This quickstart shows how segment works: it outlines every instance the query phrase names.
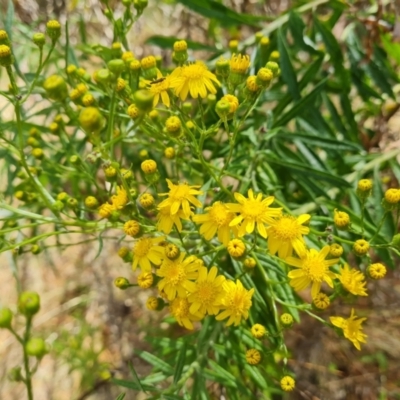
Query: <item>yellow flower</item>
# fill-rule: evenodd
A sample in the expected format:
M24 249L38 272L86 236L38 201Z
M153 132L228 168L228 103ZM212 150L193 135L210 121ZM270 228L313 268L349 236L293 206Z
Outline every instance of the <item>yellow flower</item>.
M346 229L348 226L350 222L350 216L346 212L338 211L336 208L334 211L334 222L335 226L339 229Z
M151 263L156 265L160 265L164 256L164 248L158 244L165 239L162 237L151 238L145 237L147 238L142 238L136 241L132 249L133 253L133 260L132 269L135 271L138 265L145 272L151 272Z
M126 190L123 188L118 186L117 189L117 194L112 196L111 198L111 202L115 209L116 210L120 210L127 204L129 200Z
M324 310L324 309L328 308L330 304L330 300L328 296L325 294L321 292L313 299L313 304L314 304L316 308Z
M258 232L262 237L267 238L267 232L264 224L273 224L275 219L281 215L281 208L270 208L269 205L273 203L274 197L270 196L262 200L263 195L260 193L255 197L252 189L249 189L248 194L248 199L238 192L234 193L235 198L239 204L231 203L226 204L230 211L241 214L231 221L229 225L231 226L235 226L239 225L238 230L238 236L241 237L247 233L249 234L253 232L256 224Z
M266 329L263 325L259 324L254 324L251 328L251 333L253 337L259 339L263 337L267 334L267 330Z
M246 247L243 241L239 239L234 239L230 241L229 240L227 247L228 253L234 258L240 258L245 253L246 249Z
M330 252L329 254L334 257L340 257L343 253L343 247L340 245L336 243L332 243L334 244L330 245Z
M193 289L189 289L190 293L187 300L191 303L190 312L194 314L198 313L202 315L206 314L211 315L217 315L221 308L221 302L224 295L223 283L225 282L225 277L221 275L217 276L218 270L214 265L209 271L204 267L199 267L199 274L194 286Z
M198 270L199 266L195 262L196 258L192 255L185 259L186 253L181 253L178 258L171 260L166 257L156 272L156 275L162 278L158 284L158 289L163 293L164 291L169 301L173 300L177 296L182 298L186 297L187 291L194 292L196 287L193 281L197 279L199 274Z
M369 266L367 270L368 274L372 279L377 279L375 280L382 279L386 274L387 270L385 266L383 264L379 263L374 263Z
M144 289L150 288L153 284L154 280L153 274L150 272L143 272L138 276L137 281L138 286Z
M237 327L240 323L242 318L247 319L249 314L249 310L252 304L251 299L254 293L255 289L246 290L238 279L235 284L233 281L226 281L223 283L223 287L226 293L222 300L222 312L216 316L216 320L223 320L229 317L229 318L226 324L228 326L233 324Z
M257 349L250 349L246 351L246 353L245 357L248 364L252 365L256 365L260 363L261 359L262 359L261 354Z
M217 232L218 236L218 240L226 246L230 239L230 230L232 229L229 225L235 216L224 203L217 201L211 206L206 208L207 213L194 215L192 219L195 223L201 223L200 234L203 235L206 240L209 241L214 237Z
M386 191L384 197L388 204L396 204L400 202L400 189L391 188Z
M214 74L209 71L204 63L198 61L195 63L176 68L171 75L171 87L175 89L175 94L183 101L185 101L190 91L191 97L196 98L200 97L205 98L208 93L216 94L217 91L214 85L220 86L220 83Z
M292 257L288 257L285 261L288 264L296 268L288 273L288 277L291 279L290 284L296 291L301 291L311 284L312 286L311 292L312 298L315 298L320 291L322 283L325 281L329 286L333 288L333 283L332 279L336 277L334 273L329 270L329 267L335 264L340 260L334 259L325 260L330 250L330 246L328 245L322 248L319 252L314 249L308 250L300 259Z
M146 304L146 308L151 311L155 311L155 310L159 309L160 305L162 300L154 296L151 296L147 299Z
M346 290L354 295L363 296L367 296L366 288L366 284L365 277L363 273L354 269L350 269L349 264L345 264L340 270L340 274L336 275L339 280L343 286Z
M142 171L146 174L152 174L156 172L157 170L157 162L151 159L147 159L141 163L141 167Z
M234 113L237 109L239 106L239 101L237 97L233 95L229 94L227 94L220 99L223 100L229 103L230 105L229 113Z
M199 314L192 314L190 311L190 305L187 298L182 298L176 297L170 304L170 311L177 321L179 325L184 326L186 329L193 330L193 321L198 321L202 319L202 316Z
M361 192L367 192L371 191L372 187L372 181L369 179L363 179L359 181L357 187Z
M352 309L350 317L347 319L340 317L330 317L330 320L333 325L343 330L343 333L346 338L351 341L358 350L361 350L360 343L366 343L367 334L362 333L362 328L361 326L362 322L366 320L366 318L362 318L356 319L358 317L354 313L354 309Z
M240 74L245 74L247 71L250 64L250 58L248 55L234 54L231 57L230 63L230 67L231 71L232 72Z
M115 210L113 206L112 205L108 203L105 203L100 206L98 211L99 215L103 218L108 218L110 217L112 212Z
M280 381L280 385L282 389L283 390L287 392L293 391L295 387L295 381L292 377L288 376L284 376Z
M301 225L310 221L310 215L306 214L302 214L297 218L288 215L284 215L270 224L271 226L267 228L268 240L268 248L271 254L274 255L278 252L280 258L285 259L293 254L293 248L299 257L304 254L306 250L304 239L302 235L305 235L309 233L309 228Z
M160 196L168 195L168 198L161 202L158 207L159 210L166 207L170 207L170 212L171 216L175 215L180 209L182 207L183 214L186 219L189 219L191 215L190 203L197 207L203 207L200 201L193 196L196 195L202 195L204 192L197 190L198 186L190 186L185 183L183 184L174 185L169 179L166 179L168 186L170 190L169 193L160 194Z
M358 239L360 240L356 240L353 246L353 249L356 254L360 256L364 255L368 253L370 247L369 243L366 240L362 239Z
M187 220L190 218L186 218L182 210L179 210L176 214L172 215L170 211L172 207L164 207L160 209L157 216L158 220L157 225L157 230L169 234L175 224L176 229L180 232L182 231L182 226L181 219L185 219Z
M293 324L294 320L292 315L288 313L284 313L280 316L280 320L283 326L287 327L291 327Z
M139 202L142 207L148 209L146 208L150 208L154 205L155 201L154 197L149 193L143 193L139 198Z
M255 267L257 264L255 259L251 257L244 259L244 265L245 267L250 269L255 268Z
M153 107L157 106L161 98L162 103L167 107L170 107L170 100L169 96L168 91L171 87L171 77L169 76L164 77L158 69L157 72L157 79L154 81L145 81L150 86L149 88L150 92L154 95L153 102Z
M125 233L126 234L130 236L134 237L138 235L140 231L140 225L138 221L134 220L128 220L124 225L123 229Z

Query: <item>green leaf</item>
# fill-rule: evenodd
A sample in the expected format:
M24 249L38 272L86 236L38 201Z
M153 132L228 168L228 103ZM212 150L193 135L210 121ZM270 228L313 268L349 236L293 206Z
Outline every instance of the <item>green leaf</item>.
M7 11L6 16L4 23L5 29L9 37L10 41L12 41L12 29L14 17L14 5L13 0L9 0L8 3Z
M147 39L145 43L148 44L155 45L161 48L166 49L172 49L174 43L180 39L176 37L172 36L153 35ZM195 41L185 39L188 45L188 48L192 50L203 50L215 52L222 52L214 46L212 46Z
M278 47L280 55L280 66L282 73L282 77L286 84L288 85L288 89L293 98L296 100L300 99L300 93L298 85L295 71L292 65L287 47L287 43L283 33L282 28L278 29L277 39Z
M143 392L144 390L141 383L139 378L133 365L132 362L128 362L128 366L131 373L135 381L141 389Z
M208 18L217 19L224 26L236 25L241 24L257 27L260 21L265 21L269 19L265 17L259 17L247 14L240 14L218 2L213 0L178 0L178 2L184 5L190 9Z
M182 374L182 373L185 363L186 354L187 346L186 342L184 342L182 347L180 350L178 360L175 369L173 382L176 383L178 382Z
M126 394L125 393L121 393L116 399L117 400L123 400L124 399Z
M281 130L274 136L278 138L283 138L290 141L299 140L303 142L308 145L314 146L326 149L332 149L340 151L360 151L361 147L357 144L351 142L322 137L308 134L301 132L292 132Z
M208 375L212 377L217 381L231 387L237 388L237 380L234 375L227 371L214 361L211 359L209 359L208 362L212 370L204 369L205 375Z
M304 174L308 178L312 177L318 180L328 182L335 185L339 187L352 187L347 181L342 178L326 172L312 168L306 165L293 162L286 161L275 159L271 157L267 159L268 162L274 164L284 167L293 172L298 173Z
M162 371L166 374L169 375L173 375L174 371L172 367L164 361L150 353L146 351L140 351L138 353L140 357L155 367Z
M328 78L325 78L316 86L314 88L310 93L305 96L288 111L284 114L277 120L274 123L272 127L274 128L280 126L286 125L289 121L298 116L304 111L312 104L313 104L316 99L323 89Z
M112 378L111 381L112 382L117 385L120 386L134 390L139 391L145 390L148 391L159 391L158 389L152 386L148 385L143 385L143 387L140 386L135 382L124 380Z

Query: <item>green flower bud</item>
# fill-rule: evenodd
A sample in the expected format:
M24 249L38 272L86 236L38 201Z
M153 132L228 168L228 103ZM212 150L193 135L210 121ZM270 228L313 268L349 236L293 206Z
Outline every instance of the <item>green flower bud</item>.
M265 66L267 68L271 70L274 78L279 76L281 71L279 66L276 62L272 61L268 61Z
M222 80L227 79L230 73L230 61L222 57L216 62L216 76Z
M28 355L36 357L40 359L41 358L47 353L47 348L45 343L43 339L41 338L32 338L28 340L29 341L25 344L25 348Z
M0 45L5 45L9 46L11 45L10 42L7 32L4 30L0 30Z
M12 54L11 49L9 46L5 45L0 45L0 66L7 67L11 66L13 63L13 58Z
M45 80L43 84L43 88L44 88L46 92L48 97L53 100L57 100L60 101L64 100L68 95L68 92L67 85L65 81L61 76L57 75L52 75Z
M115 75L119 75L123 72L124 72L126 67L124 61L120 59L116 59L109 61L107 65L109 70L115 74Z
M225 100L219 100L216 105L215 110L217 114L221 119L225 119L229 115L231 106L229 102Z
M26 292L21 293L18 300L18 309L20 313L27 317L31 317L39 311L40 307L40 299L39 295L35 292L30 291L26 291Z
M400 249L400 234L397 234L393 236L391 244L392 245L397 248Z
M47 22L46 27L46 31L47 35L51 38L53 42L57 40L58 40L61 35L61 27L60 23L56 20L51 20Z
M64 206L64 203L61 201L60 200L56 200L52 205L52 210L56 212L63 210Z
M35 244L35 245L32 246L30 252L31 250L31 253L35 255L39 254L42 250L40 247L41 246L39 246Z
M46 39L45 35L42 33L35 33L32 38L34 44L41 48L44 46Z
M105 85L109 83L111 79L111 74L109 70L107 69L100 69L93 74L93 78L95 82L104 84Z
M118 288L122 290L125 290L130 287L130 283L126 278L122 277L119 277L114 280L114 285Z
M88 133L95 133L100 132L104 125L104 119L98 108L92 107L87 107L83 108L79 116L79 121L82 128Z
M0 310L0 328L4 328L9 329L11 326L13 315L12 311L8 308L3 308L1 309Z
M146 112L150 111L153 107L153 101L154 95L148 90L142 89L144 90L139 90L134 93L133 95L134 101L139 110Z
M21 371L21 367L13 367L8 373L8 379L13 382L21 382L23 379Z

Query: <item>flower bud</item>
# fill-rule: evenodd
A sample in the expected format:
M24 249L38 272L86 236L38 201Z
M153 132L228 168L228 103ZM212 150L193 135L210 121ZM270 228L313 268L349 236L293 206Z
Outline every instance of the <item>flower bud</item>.
M32 254L36 255L41 253L42 250L39 245L35 244L31 247L31 249L30 250Z
M100 132L104 125L104 119L98 108L92 107L86 107L82 109L82 110L79 116L79 122L82 128L88 133L95 133Z
M63 210L64 206L64 203L61 201L60 200L56 200L52 205L52 207L51 207L53 211L57 212Z
M68 95L68 91L66 82L65 81L61 76L57 75L52 75L45 80L43 84L43 88L45 89L47 95L50 99L55 100L61 101L65 99Z
M233 54L238 52L238 48L239 44L238 40L230 40L228 44L229 49L231 52Z
M154 96L149 90L143 89L141 90L137 90L133 95L134 101L139 110L146 112L150 111L153 107L153 100Z
M0 45L0 66L7 67L11 66L13 63L13 58L12 54L11 49L8 45Z
M182 131L182 124L180 120L177 116L171 116L166 120L165 124L166 130L171 137L177 138L181 135Z
M141 60L141 65L143 73L143 75L146 79L153 80L157 78L157 71L156 58L153 56L149 56L144 58Z
M24 380L24 379L21 372L21 367L13 367L8 373L8 379L13 382L20 382Z
M226 100L219 100L216 105L215 110L217 114L222 120L227 119L228 116L230 112L231 107L230 103Z
M274 76L272 71L270 69L266 68L262 68L258 71L257 76L256 83L260 86L264 88L267 88L270 84Z
M111 75L110 70L106 69L102 69L95 71L93 75L93 78L96 83L100 83L106 85L110 82L111 78Z
M164 303L163 299L152 296L148 298L148 299L146 302L146 308L151 311L161 311L164 307L165 303Z
M338 211L336 208L334 211L334 223L337 229L343 230L347 229L350 223L350 216L346 212Z
M139 15L143 13L144 9L146 8L148 4L148 0L133 0L133 3L134 7L138 13Z
M386 275L387 271L386 267L383 264L379 263L375 263L370 265L369 265L366 272L369 277L376 280L381 279Z
M114 58L118 58L122 56L122 44L119 42L113 42L111 46L111 53Z
M61 35L61 27L60 23L56 20L51 20L47 22L46 27L46 32L47 34L52 40L54 43L57 39L58 40Z
M139 198L139 202L142 207L146 209L148 209L152 208L155 202L155 201L154 197L151 194L147 193L143 193Z
M39 358L39 359L43 357L47 352L47 348L45 343L43 339L41 338L30 338L26 344L25 345L26 352L29 356L33 356Z
M358 239L360 240L356 240L353 245L353 250L355 254L359 256L363 256L367 254L369 250L370 246L370 245L367 241L363 239Z
M122 290L125 290L131 286L130 282L124 277L119 277L114 280L114 285L118 288Z
M146 174L152 174L157 171L157 164L154 160L150 159L149 159L147 160L146 160L141 163L141 167L142 171Z
M127 111L127 115L128 113L129 117L133 119L133 120L138 118L141 114L140 110L139 109L136 105L137 104L132 104L128 107Z
M272 51L270 55L270 61L275 61L275 62L279 60L280 56L280 53L277 51Z
M294 321L292 315L288 313L285 313L281 315L280 319L282 326L286 328L290 328L293 324Z
M281 71L279 66L276 62L272 61L268 61L265 66L267 68L271 70L274 78L279 76Z
M7 32L4 30L0 30L0 45L5 45L10 46L11 43L10 42Z
M41 48L44 46L46 39L45 35L42 33L35 33L32 38L34 44Z
M236 259L240 259L244 255L246 251L246 247L243 241L239 239L234 239L230 241L229 242L227 246L227 250L230 256Z
M8 308L3 308L1 309L0 310L0 328L2 328L9 329L11 326L13 315L12 311Z
M164 252L166 257L171 260L174 260L178 258L180 254L180 249L175 244L169 243L164 247Z
M359 198L363 201L368 197L371 195L372 189L372 181L369 179L363 179L359 181L357 185L357 190L356 192Z
M37 313L40 309L40 299L39 295L35 292L29 291L25 291L20 294L18 301L18 309L20 313L27 317L31 317Z
M107 65L109 70L113 73L118 76L119 75L123 72L125 71L125 64L123 60L119 59L116 59L109 61Z
M164 151L164 153L165 157L169 159L173 159L175 156L175 149L172 147L167 147Z
M249 269L251 269L255 268L256 264L256 260L254 258L250 257L244 260L244 266Z
M90 209L96 209L99 205L99 203L97 199L93 196L87 196L84 202L86 207Z

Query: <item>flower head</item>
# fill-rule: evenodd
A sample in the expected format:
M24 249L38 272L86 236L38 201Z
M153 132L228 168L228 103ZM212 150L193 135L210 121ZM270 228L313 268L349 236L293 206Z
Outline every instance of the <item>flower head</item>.
M246 247L243 241L239 239L232 239L234 240L229 241L227 247L228 253L234 258L239 258L243 256L246 250Z
M200 186L190 186L185 183L181 184L175 185L168 179L167 180L168 186L170 190L169 193L164 194L160 194L160 196L168 196L168 198L161 202L158 207L159 210L166 207L170 207L170 215L172 216L176 214L182 207L182 211L185 218L189 219L191 215L190 203L197 207L202 207L202 203L197 199L193 196L203 194L203 192L196 189Z
M387 270L385 266L383 264L379 263L374 263L369 266L367 270L368 274L372 279L377 279L375 280L382 279L386 274Z
M246 74L247 71L250 64L250 58L248 55L236 54L231 55L230 66L231 72L232 72L240 74Z
M250 349L246 351L246 355L245 356L247 363L251 365L255 365L259 364L262 358L261 353L256 349Z
M200 97L205 98L208 93L216 94L217 91L214 85L220 86L220 83L215 75L209 71L204 63L197 61L198 62L176 68L171 75L171 88L175 88L175 94L184 102L190 92L191 97L196 98Z
M344 264L344 265L340 270L340 274L337 275L337 277L342 284L345 289L354 295L363 296L367 296L366 288L366 284L365 277L363 273L357 270L350 268L348 264Z
M154 279L153 274L150 272L143 272L138 276L137 281L138 286L144 289L148 289L149 288L153 285Z
M340 317L330 317L330 320L333 325L343 330L344 337L351 341L358 350L361 350L360 343L366 343L366 339L367 335L362 332L362 328L361 326L362 322L366 320L366 318L362 318L356 319L357 317L354 312L352 308L350 317L347 319Z
M158 244L165 239L163 237L159 237L153 238L146 237L138 240L135 243L132 250L133 252L133 260L132 269L135 271L138 265L145 272L151 272L151 262L155 265L160 265L164 256L164 251L163 247Z
M267 330L266 329L263 325L259 324L254 324L251 328L251 333L253 337L257 339L261 339L263 337L267 334Z
M111 198L111 202L115 210L120 210L128 203L129 199L127 195L127 193L125 189L119 186L117 188L117 194L112 196Z
M207 313L209 315L216 315L220 311L222 299L225 293L223 288L223 284L225 281L225 277L221 275L217 275L218 271L217 267L213 266L209 271L206 267L199 267L199 274L194 287L190 290L191 294L187 297L190 304L191 302L190 311L193 314L199 313L203 315Z
M346 229L350 223L350 218L349 214L345 212L339 211L335 209L334 212L334 222L335 226L339 229Z
M186 253L181 253L178 258L173 260L165 258L160 267L156 272L156 275L162 278L158 284L158 288L160 291L164 291L167 297L170 301L177 297L186 298L187 292L188 291L192 292L196 290L196 286L193 281L197 279L199 275L198 268L199 270L199 265L195 262L196 258L192 255L185 259Z
M197 321L201 320L203 316L198 313L193 315L190 311L190 304L187 298L183 298L177 297L170 304L170 311L177 321L179 325L184 326L186 329L193 330L193 321Z
M262 237L267 238L267 232L264 224L273 224L275 219L281 215L281 208L272 208L268 207L274 202L274 197L272 196L262 199L263 195L260 193L255 197L252 189L249 189L248 194L248 199L238 192L234 193L235 198L239 204L231 203L227 204L229 210L239 214L230 222L229 226L238 226L238 236L241 237L254 231L256 224L258 232Z
M360 256L362 256L368 253L370 247L369 243L365 240L363 239L358 239L360 240L356 240L353 246L353 249L356 254Z
M330 245L330 252L329 254L334 257L340 257L343 253L343 247L337 243L334 243Z
M149 90L154 95L153 102L153 107L156 107L161 99L162 103L167 107L170 107L170 100L169 96L168 91L171 87L171 77L169 76L164 77L158 69L157 72L157 79L154 81L146 81L146 83L150 85Z
M384 195L384 199L390 204L396 204L400 202L400 189L391 188L387 190Z
M160 209L157 216L158 220L157 225L157 229L162 232L169 234L174 226L175 226L179 233L182 229L182 224L181 219L190 219L186 218L182 210L179 210L176 214L172 215L170 211L172 207L164 207Z
M287 392L293 391L295 387L295 380L290 376L284 376L280 381L280 385L282 389L283 390Z
M251 299L254 293L255 289L246 290L243 286L241 282L237 279L236 283L232 281L226 281L223 283L223 287L226 293L222 300L222 312L216 316L216 320L223 320L229 317L228 321L226 325L228 326L233 324L238 327L242 318L246 319L248 318L249 310L252 304Z
M296 268L288 273L288 277L291 279L290 284L297 291L303 290L311 284L312 285L311 294L314 299L320 291L322 283L325 281L330 287L333 287L333 280L336 276L333 272L329 270L329 267L335 264L340 260L334 259L325 260L330 250L330 246L328 245L322 248L319 252L314 249L308 250L300 259L292 257L288 257L285 261L288 264Z
M316 308L323 310L329 307L330 303L330 301L329 297L325 294L321 292L313 299L313 303Z
M206 213L204 214L198 214L193 216L192 220L197 223L201 223L200 234L204 236L205 239L209 241L217 234L218 236L218 240L226 246L230 239L230 232L232 228L229 225L235 216L235 214L229 210L226 204L219 201L216 201L213 205L205 209Z
M268 239L268 246L269 250L272 255L278 254L280 258L285 259L292 255L293 249L300 256L305 253L306 249L303 236L309 233L309 228L302 225L310 220L310 215L306 214L302 214L297 218L288 215L284 215L273 221L267 229Z

